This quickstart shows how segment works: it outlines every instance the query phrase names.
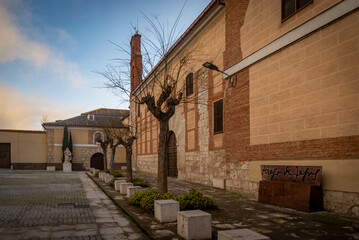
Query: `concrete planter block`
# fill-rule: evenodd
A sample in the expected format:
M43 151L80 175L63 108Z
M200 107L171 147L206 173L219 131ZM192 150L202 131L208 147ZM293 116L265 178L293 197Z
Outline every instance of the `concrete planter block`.
M101 170L95 169L93 169L92 173L95 174Z
M126 180L115 180L115 185L114 183L115 189L115 191L120 191L120 183L126 183Z
M139 192L144 191L144 190L145 189L140 186L130 186L128 187L127 188L127 198L128 198L132 197L135 193Z
M177 220L177 214L180 210L180 206L179 202L171 199L167 200L156 200L154 203L154 208L155 218L161 222L161 223L174 222Z
M211 214L205 212L200 210L191 210L189 211L181 211L177 213L177 233L182 237L187 240L194 239L212 239L211 215Z
M232 230L220 231L218 233L218 240L270 240L270 238L268 237L248 229L234 229L236 230Z
M63 165L63 172L72 172L72 164L69 162L64 162Z
M110 175L106 175L105 178L105 183L107 183L111 182L114 178L114 176Z
M226 189L226 179L220 178L214 178L212 179L213 183L213 187L222 189Z
M101 172L99 174L99 179L103 181L106 174L107 173Z
M125 166L121 166L121 170L127 170L127 167Z
M54 166L47 166L46 170L49 171L55 171L56 169L56 167Z
M133 186L133 183L128 183L124 182L126 183L120 183L120 193L123 194L127 194L127 187L132 186Z
M94 168L90 168L90 172L92 173Z

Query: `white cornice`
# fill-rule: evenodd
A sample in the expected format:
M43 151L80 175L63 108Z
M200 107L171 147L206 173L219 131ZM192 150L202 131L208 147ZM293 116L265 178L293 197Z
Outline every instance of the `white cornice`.
M264 47L247 57L228 69L224 71L223 78L227 78L229 74L230 76L242 70L276 52L302 38L306 36L349 13L359 7L359 0L345 0L317 16L309 20L303 24L289 32L280 37Z

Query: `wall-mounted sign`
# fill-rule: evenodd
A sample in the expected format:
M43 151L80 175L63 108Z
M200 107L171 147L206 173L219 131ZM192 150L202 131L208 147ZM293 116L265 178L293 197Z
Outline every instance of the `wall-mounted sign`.
M261 170L262 180L266 180L286 182L304 183L309 184L317 185L321 185L320 179L321 180L322 166L297 166L275 165L261 165Z

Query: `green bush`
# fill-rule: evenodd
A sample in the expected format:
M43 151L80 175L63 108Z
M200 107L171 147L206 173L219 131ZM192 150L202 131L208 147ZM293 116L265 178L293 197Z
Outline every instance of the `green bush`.
M148 182L145 180L141 178L132 178L132 182L134 186L148 187L150 186L149 182Z
M190 189L190 191L182 196L177 198L177 201L179 201L181 210L191 210L200 209L202 210L215 209L219 208L215 200L206 196L205 196L200 192L194 189Z
M137 206L148 212L154 213L154 201L157 200L172 199L176 199L174 198L176 197L169 193L165 193L163 194L159 192L159 191L155 189L153 189L143 192L136 193L134 196L129 199L129 203Z
M113 175L115 177L122 177L123 176L121 172L117 170L113 171L114 172L110 175Z
M219 208L215 200L204 195L200 192L194 189L192 189L187 193L182 196L177 197L169 193L161 194L157 189L152 189L147 191L143 192L136 193L134 196L129 199L129 203L133 205L137 206L148 212L154 212L154 201L156 200L173 199L179 202L181 210L192 210L199 209L204 210L215 209Z
M111 180L108 184L110 187L114 188L115 181L119 179L115 178Z

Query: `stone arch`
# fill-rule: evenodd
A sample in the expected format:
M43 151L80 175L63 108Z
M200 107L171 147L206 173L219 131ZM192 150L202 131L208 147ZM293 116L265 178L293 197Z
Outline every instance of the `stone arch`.
M91 156L90 163L90 167L93 168L101 170L104 170L104 157L103 153L98 152L96 153Z

